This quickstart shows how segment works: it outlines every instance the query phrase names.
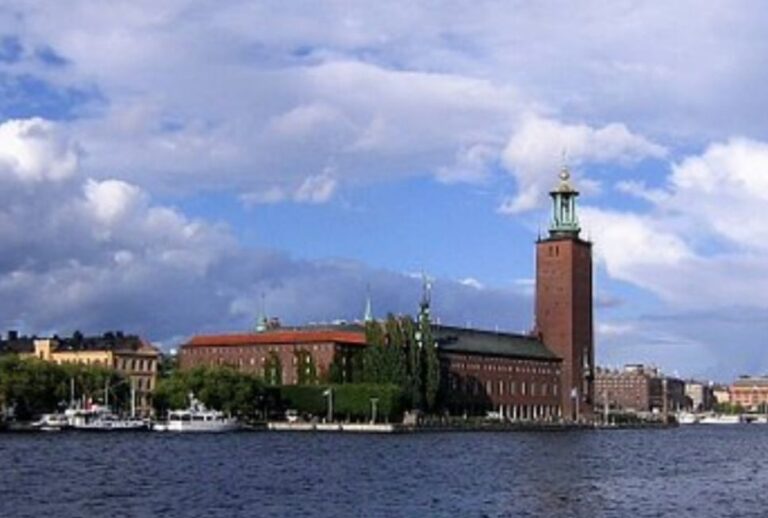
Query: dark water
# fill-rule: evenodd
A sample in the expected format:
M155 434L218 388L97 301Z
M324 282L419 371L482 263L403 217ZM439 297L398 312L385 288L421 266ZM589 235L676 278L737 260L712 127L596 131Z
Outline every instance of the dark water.
M470 433L376 436L321 434L249 433L209 436L175 436L160 434L100 435L75 434L0 435L0 517L123 517L146 516L223 517L300 516L453 516L599 516L768 516L768 426L749 425L732 427L687 427L669 430L514 433Z

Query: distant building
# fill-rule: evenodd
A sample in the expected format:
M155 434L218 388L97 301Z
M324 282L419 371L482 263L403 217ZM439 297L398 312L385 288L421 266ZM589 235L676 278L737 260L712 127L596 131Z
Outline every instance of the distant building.
M730 387L723 385L714 385L713 390L714 404L730 404L731 400L730 393Z
M686 407L685 383L677 378L665 376L657 368L636 364L630 364L621 369L613 369L597 368L595 383L595 394L596 404L601 407L607 405L610 409L641 413L646 412L675 411Z
M141 415L149 415L151 411L151 395L156 386L160 353L156 347L138 336L108 332L101 336L86 337L78 334L68 338L57 337L47 338L20 336L14 331L10 331L6 340L0 340L0 353L15 353L22 357L32 357L58 364L75 364L100 366L114 369L124 375L135 391L137 412Z
M491 410L509 419L556 419L577 420L591 416L594 398L594 350L591 243L581 238L576 208L577 191L571 186L569 170L563 166L557 187L550 193L553 205L552 220L547 237L536 241L536 296L534 332L526 335L435 325L431 329L437 343L445 405L453 413L481 414ZM242 371L260 375L269 381L290 384L327 378L332 365L340 366L345 379L349 379L355 356L367 345L363 326L310 326L291 328L270 327L265 314L258 319L255 332L196 336L181 346L179 356L181 369L204 365L230 365ZM369 298L366 302L365 322L373 320Z
M366 343L363 326L348 325L292 327L281 328L274 325L258 332L233 334L201 335L193 337L179 349L179 369L188 369L200 366L230 366L244 372L258 375L276 384L297 384L303 382L316 382L329 379L331 366L335 359L341 368L341 378L351 380L352 361L354 356L362 351Z
M768 377L762 376L742 376L731 384L730 389L730 403L740 406L749 411L758 412L768 412Z
M715 398L712 385L710 383L693 380L685 380L685 394L689 401L691 411L698 412L703 412L712 410L715 403Z
M500 417L518 420L555 419L560 417L560 360L535 337L524 335L433 325L432 332L437 345L441 369L441 380L446 406L452 413L476 415L492 411L498 412ZM294 327L231 335L203 335L194 337L180 347L179 368L187 369L205 365L227 365L243 372L252 373L279 384L295 384L328 380L332 363L342 366L342 375L347 379L352 380L354 359L366 345L365 330L361 324Z

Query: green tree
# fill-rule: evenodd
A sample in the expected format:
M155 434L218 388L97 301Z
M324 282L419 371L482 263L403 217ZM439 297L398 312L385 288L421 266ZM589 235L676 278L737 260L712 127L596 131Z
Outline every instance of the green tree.
M200 367L186 371L177 371L158 382L153 401L156 409L161 413L171 409L187 408L189 401L189 396L193 395L208 407L243 417L251 417L260 412L265 394L264 382L256 376L239 372L232 368L218 366L216 367Z
M66 406L70 397L70 385L74 383L76 397L91 402L104 402L108 400L105 394L109 389L109 404L117 410L125 409L129 403L130 388L123 378L116 371L104 367L75 364L59 365L34 358L22 359L15 355L0 357L0 400L4 406L13 407L17 418L28 419L43 413L49 413Z
M423 336L422 356L424 397L424 409L428 411L434 411L436 408L438 393L440 385L440 367L436 344L433 337L428 323L422 330Z
M407 359L406 380L406 387L407 401L411 408L420 408L422 404L422 361L419 345L420 336L417 335L417 327L411 316L406 316L401 321L403 336L406 341L406 353Z

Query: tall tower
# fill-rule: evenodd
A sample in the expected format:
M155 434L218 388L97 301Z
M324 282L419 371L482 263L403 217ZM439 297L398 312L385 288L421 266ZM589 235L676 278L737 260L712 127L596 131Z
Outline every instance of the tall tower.
M536 278L535 327L537 333L548 348L562 359L560 392L563 418L571 421L591 415L593 399L594 353L591 243L580 238L580 228L576 212L576 199L579 193L571 186L569 169L564 166L559 175L560 181L558 187L550 193L553 203L553 214L548 237L539 239L536 244Z

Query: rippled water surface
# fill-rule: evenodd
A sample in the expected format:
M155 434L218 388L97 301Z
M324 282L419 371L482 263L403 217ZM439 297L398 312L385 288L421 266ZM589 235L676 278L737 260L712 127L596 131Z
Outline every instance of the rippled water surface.
M509 433L444 433L384 436L284 433L253 433L183 436L152 434L95 435L73 433L0 436L0 517L118 517L149 516L225 517L298 516L578 516L768 516L768 426L688 427L669 430Z

